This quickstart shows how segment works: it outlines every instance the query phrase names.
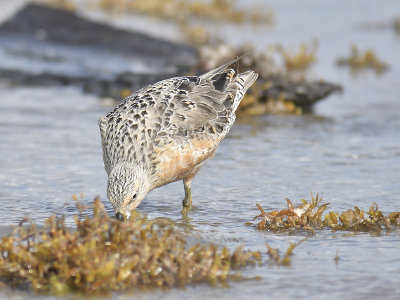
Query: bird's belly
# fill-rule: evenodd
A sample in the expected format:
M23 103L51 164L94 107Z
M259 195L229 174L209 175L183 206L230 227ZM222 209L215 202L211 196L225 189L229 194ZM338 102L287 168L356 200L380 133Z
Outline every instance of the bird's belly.
M156 152L160 153L157 157L156 173L157 175L156 181L157 183L157 187L182 179L196 172L205 161L213 156L218 144L211 140L197 140L183 145L181 144L169 146L162 148L155 149Z

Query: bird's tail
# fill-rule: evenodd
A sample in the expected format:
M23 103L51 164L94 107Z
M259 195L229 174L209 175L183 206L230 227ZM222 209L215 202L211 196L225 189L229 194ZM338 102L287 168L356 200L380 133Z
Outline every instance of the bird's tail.
M238 73L239 60L248 54L237 57L225 64L204 74L200 77L206 78L211 81L217 91L218 90L228 95L224 101L225 107L230 111L232 116L234 114L238 106L244 95L251 85L257 80L258 74L253 71L249 71L242 73Z
M246 71L246 72L238 74L232 81L228 86L226 92L228 93L228 97L224 104L233 114L235 112L243 97L247 90L251 87L258 77L258 73L251 71Z
M202 77L211 77L219 73L221 73L223 72L230 67L237 73L240 59L241 59L249 54L243 54L245 55L238 56L233 59L225 64L204 74L203 73Z

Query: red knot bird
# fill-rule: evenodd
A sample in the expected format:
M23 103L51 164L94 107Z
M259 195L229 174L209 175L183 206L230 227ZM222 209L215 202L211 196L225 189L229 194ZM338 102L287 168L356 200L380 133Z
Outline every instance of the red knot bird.
M135 209L148 193L155 188L183 179L185 195L183 202L183 212L191 207L192 200L191 191L191 182L204 162L213 156L219 144L228 132L235 121L235 112L246 91L257 80L258 74L252 71L238 74L238 57L230 62L203 75L171 78L142 88L123 100L120 104L99 120L105 169L108 175L107 195L113 206L118 220L129 218L131 210Z

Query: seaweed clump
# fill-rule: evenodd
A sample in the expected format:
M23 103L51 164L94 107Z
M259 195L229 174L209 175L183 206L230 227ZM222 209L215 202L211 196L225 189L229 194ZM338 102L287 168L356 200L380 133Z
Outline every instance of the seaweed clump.
M203 282L214 284L224 283L229 279L234 279L239 277L230 270L246 265L257 263L260 259L260 252L244 252L240 246L231 254L226 247L219 249L214 245L205 244L188 247L184 237L168 220L148 220L135 212L129 221L121 222L109 217L100 201L96 199L93 206L93 219L81 214L75 217L76 229L69 229L66 225L63 217L52 216L47 219L43 228L38 229L36 225L26 220L21 221L12 234L2 238L0 244L0 280L11 287L31 289L36 292L42 292L61 295L71 292L99 292L121 290L143 287L171 287Z
M93 2L100 8L106 11L122 13L130 12L168 20L179 21L188 21L194 17L202 20L223 22L224 21L236 23L250 22L255 24L264 23L270 24L274 20L270 11L265 12L259 9L245 10L238 8L234 0L191 1L181 0L150 0L146 1L130 0L115 1L111 0L97 0Z
M291 264L291 257L293 254L293 250L307 239L308 238L306 238L296 243L289 243L289 245L286 251L282 256L278 250L279 249L271 247L267 242L266 246L268 249L267 253L270 259L270 262L280 266L290 266Z
M286 69L288 72L299 71L306 71L312 64L316 62L317 42L314 41L311 45L305 44L307 43L302 43L299 48L296 52L291 52L287 49L283 49L282 47L277 47L282 56L283 57Z
M352 45L351 49L351 53L349 57L338 58L336 62L338 66L349 66L352 72L355 73L358 71L365 69L370 69L374 70L377 74L381 74L388 69L388 65L380 60L372 49L368 49L362 54L356 45Z
M286 199L288 208L278 211L274 210L270 212L266 212L258 203L257 206L261 213L252 220L261 219L257 226L258 230L287 231L304 230L312 233L317 229L330 229L336 231L340 230L353 231L363 231L367 232L372 231L390 230L396 227L400 227L400 212L392 212L385 216L376 203L372 204L367 212L356 206L341 213L330 211L323 215L329 203L322 203L322 198L317 195L314 198L314 195L309 203L303 198L301 206L295 207L289 199Z

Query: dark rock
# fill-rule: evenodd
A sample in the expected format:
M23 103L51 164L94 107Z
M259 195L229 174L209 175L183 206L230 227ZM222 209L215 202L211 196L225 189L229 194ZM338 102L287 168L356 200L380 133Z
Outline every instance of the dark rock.
M185 58L192 59L195 54L195 50L188 46L172 44L173 43L152 38L144 34L115 28L108 25L87 20L69 11L62 10L36 4L29 4L9 20L0 26L0 34L4 35L11 34L27 35L32 37L70 46L88 46L106 50L110 50L114 53L125 53L129 54L133 53L148 56L156 56L163 55L174 61L179 57L180 61L185 60Z
M83 87L86 91L95 92L103 96L114 96L120 94L113 92L121 88L137 89L149 83L173 76L183 74L197 62L197 51L189 46L177 44L153 38L141 33L114 28L108 25L87 20L71 12L35 4L29 4L20 11L13 17L0 26L0 58L0 77L16 84L52 85L57 84L77 84Z
M322 81L300 82L293 82L278 78L270 79L271 87L267 88L262 91L261 100L265 102L271 99L283 99L292 102L297 106L301 107L303 111L307 111L311 109L312 105L334 92L338 92L342 91L342 86Z

